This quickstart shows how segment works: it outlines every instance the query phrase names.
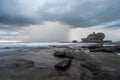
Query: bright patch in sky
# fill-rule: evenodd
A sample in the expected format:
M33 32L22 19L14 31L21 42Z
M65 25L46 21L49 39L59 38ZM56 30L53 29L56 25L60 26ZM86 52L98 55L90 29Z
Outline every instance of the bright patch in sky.
M8 42L12 43L17 42L23 42L20 40L0 40L0 43L10 43Z

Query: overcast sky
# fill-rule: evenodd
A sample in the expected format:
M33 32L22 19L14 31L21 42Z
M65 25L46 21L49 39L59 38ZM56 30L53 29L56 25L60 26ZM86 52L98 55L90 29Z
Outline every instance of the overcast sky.
M32 41L68 41L75 40L75 39L79 40L83 37L85 37L90 33L94 31L99 32L104 32L106 35L106 39L113 39L111 40L116 41L120 40L120 35L119 37L120 29L120 4L119 6L120 0L58 0L9 0L0 0L0 40L13 40Z

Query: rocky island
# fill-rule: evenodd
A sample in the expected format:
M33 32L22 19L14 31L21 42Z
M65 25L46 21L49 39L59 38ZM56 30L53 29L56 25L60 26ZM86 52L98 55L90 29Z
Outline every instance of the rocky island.
M99 43L103 42L104 37L105 39L105 34L101 32L97 33L93 32L93 34L89 34L88 37L84 38L82 38L82 42L90 42Z

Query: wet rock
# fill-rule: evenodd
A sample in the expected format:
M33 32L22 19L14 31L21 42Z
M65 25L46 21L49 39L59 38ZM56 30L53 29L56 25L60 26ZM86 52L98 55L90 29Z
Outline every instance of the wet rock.
M105 72L103 73L95 76L94 74L93 80L119 80L119 78L115 77L109 73Z
M56 53L55 51L53 55L56 57L63 58L71 58L72 60L73 56L71 54L67 53L64 51L56 51Z
M92 52L100 52L101 50L101 48L97 48L95 49L89 49L91 53Z
M64 58L66 54L65 51L56 51L56 53L55 51L53 55L56 57L60 57Z
M64 51L56 51L56 53L55 51L53 55L56 57L62 57L62 58L66 57L66 52Z
M116 50L114 48L110 47L102 47L102 48L90 49L89 48L90 52L108 52L106 53L112 52L116 52Z
M80 78L80 80L93 80L92 77L94 77L86 72L82 72Z
M102 52L113 52L115 51L111 48L104 47L106 48L102 48Z
M72 60L68 58L56 64L55 67L56 69L65 70L70 66Z
M66 57L67 58L73 59L73 55L71 54L67 54Z

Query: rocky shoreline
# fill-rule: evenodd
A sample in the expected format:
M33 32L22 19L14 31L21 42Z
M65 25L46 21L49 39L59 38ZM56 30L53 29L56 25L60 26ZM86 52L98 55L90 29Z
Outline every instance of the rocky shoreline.
M23 50L8 52L12 54L8 55L2 56L0 58L1 63L0 68L1 68L0 71L1 77L0 75L0 80L119 80L119 78L113 76L103 69L101 64L95 60L88 54L86 54L83 48L79 47L61 47L57 48L53 47L48 47L50 48L32 48L32 50L28 48L27 50ZM66 60L66 57L72 59L68 68L64 70L57 70L59 69L55 68L55 65L59 64L60 67L62 64L62 68L65 64L66 66L67 61L63 61ZM54 55L55 51L64 51L65 53L65 57L59 58L61 57L55 57ZM68 62L69 64L69 60L67 58ZM3 53L6 54L7 54L7 52ZM13 61L8 61L11 60Z

